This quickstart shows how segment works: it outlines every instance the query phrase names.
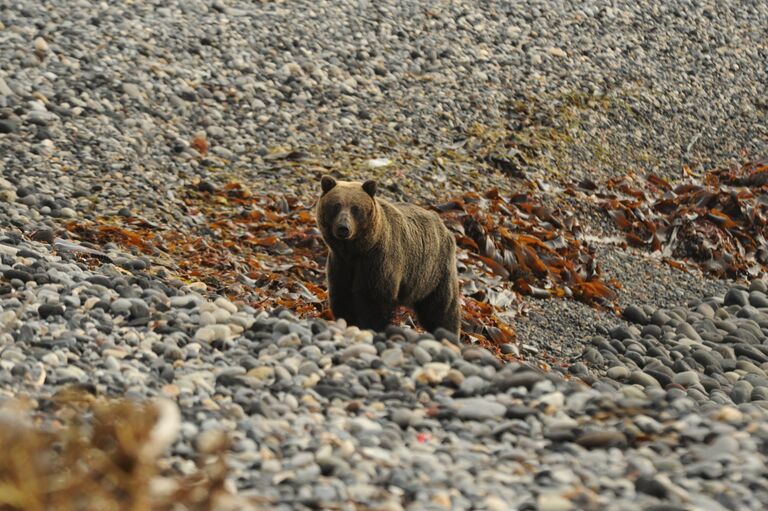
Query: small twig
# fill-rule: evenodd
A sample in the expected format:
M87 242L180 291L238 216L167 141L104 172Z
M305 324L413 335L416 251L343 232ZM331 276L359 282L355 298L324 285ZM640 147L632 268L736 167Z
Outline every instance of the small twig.
M701 137L701 133L697 133L692 139L690 143L687 145L685 153L687 156L690 155L690 152L692 148L699 139Z

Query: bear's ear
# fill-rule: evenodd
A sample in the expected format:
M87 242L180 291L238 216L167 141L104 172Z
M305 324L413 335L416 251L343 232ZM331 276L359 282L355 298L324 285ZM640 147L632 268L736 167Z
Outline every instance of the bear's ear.
M336 186L337 182L333 177L327 175L323 175L321 179L321 184L322 192L323 196Z
M377 189L377 185L376 181L372 180L368 180L363 183L362 187L366 193L367 193L372 197L374 197L376 193Z

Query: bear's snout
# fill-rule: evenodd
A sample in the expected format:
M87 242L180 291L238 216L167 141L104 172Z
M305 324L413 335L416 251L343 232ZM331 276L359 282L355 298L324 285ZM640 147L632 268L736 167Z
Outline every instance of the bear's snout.
M351 235L351 231L348 225L344 224L338 224L335 229L335 236L340 239L348 239Z
M349 213L345 211L342 211L337 218L334 224L333 232L335 237L341 240L346 240L350 239L353 235L353 231L351 219Z
M337 225L336 228L336 237L344 240L347 239L352 232L349 230L349 226L343 225Z

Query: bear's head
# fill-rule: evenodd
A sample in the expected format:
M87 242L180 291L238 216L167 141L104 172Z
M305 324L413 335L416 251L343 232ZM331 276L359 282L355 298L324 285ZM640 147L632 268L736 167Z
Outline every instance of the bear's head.
M327 175L322 177L321 182L322 195L317 205L317 220L324 239L331 247L344 245L351 247L357 244L363 244L370 239L375 223L377 206L375 198L377 185L375 181L371 180L363 182L339 181Z

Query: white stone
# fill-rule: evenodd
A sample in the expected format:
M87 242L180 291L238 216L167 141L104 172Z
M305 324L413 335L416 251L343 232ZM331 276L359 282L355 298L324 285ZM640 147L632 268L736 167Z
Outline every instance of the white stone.
M207 325L198 329L195 335L195 340L205 342L222 341L226 340L231 336L231 332L227 325Z

